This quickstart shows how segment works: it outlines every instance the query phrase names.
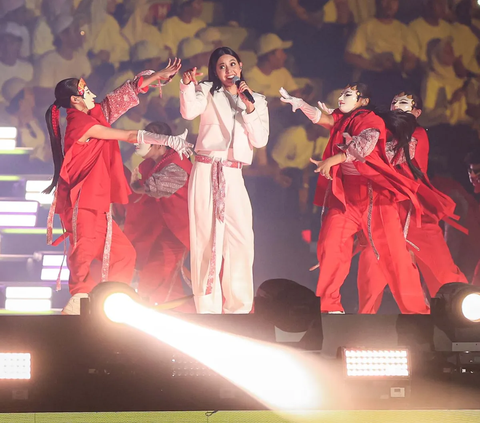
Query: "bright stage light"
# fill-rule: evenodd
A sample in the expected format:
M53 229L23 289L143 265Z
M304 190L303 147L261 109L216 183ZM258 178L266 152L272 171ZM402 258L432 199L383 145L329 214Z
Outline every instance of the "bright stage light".
M30 353L0 353L0 379L31 379L31 357Z
M14 139L0 139L0 151L13 150L15 150L16 146L16 140Z
M15 127L0 127L0 139L16 139L17 135L17 128Z
M54 195L53 193L47 194L43 193L42 191L47 188L50 184L52 180L28 180L26 183L26 189L25 200L38 201L41 205L47 204L51 204L53 201Z
M385 378L398 377L410 377L408 350L374 350L354 349L344 348L343 355L346 368L346 375L349 377L381 377Z
M37 217L33 214L0 214L0 227L36 227L36 221Z
M6 288L6 298L9 299L51 299L52 295L52 288L48 287L16 287L10 286Z
M28 201L22 201L0 200L0 227L34 227L36 224L38 206L38 202Z
M474 293L467 295L463 300L461 305L463 316L467 319L473 322L480 322L480 294Z
M4 200L0 200L0 213L37 213L38 207L38 203L31 201L20 201Z
M320 389L321 385L317 371L318 363L306 355L290 349L195 325L167 314L160 313L143 306L124 293L113 293L104 300L103 309L108 318L117 323L123 323L140 330L175 348L208 367L249 393L270 408L275 410L310 409L318 409L323 395Z
M67 281L69 278L70 273L68 268L64 267L60 272L60 267L56 268L43 268L41 271L41 280L44 281L56 281L60 273L60 279L62 281Z
M5 302L5 310L9 311L30 313L41 312L45 312L51 310L51 299L7 299Z

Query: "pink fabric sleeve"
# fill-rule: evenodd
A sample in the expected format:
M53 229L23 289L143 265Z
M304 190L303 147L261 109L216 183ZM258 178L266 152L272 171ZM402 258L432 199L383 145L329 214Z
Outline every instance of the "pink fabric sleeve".
M399 165L405 163L406 161L405 153L403 149L399 150L400 151L395 152L395 150L397 143L396 141L392 141L387 143L386 147L386 151L387 157L389 161L392 165ZM409 154L412 161L415 157L416 148L417 144L417 141L413 136L409 144Z
M350 162L357 161L365 162L365 158L374 150L379 138L380 134L379 130L374 128L369 128L362 131L359 135L353 136L351 141L347 144L338 144L337 147L346 154L346 162Z
M148 76L154 73L154 71L148 70L140 73L132 80L128 80L123 84L112 92L108 94L100 104L105 117L109 124L113 124L117 120L130 109L138 105L139 101L138 96L140 92L144 93L148 90L148 86L142 90L139 88L142 83L144 76Z

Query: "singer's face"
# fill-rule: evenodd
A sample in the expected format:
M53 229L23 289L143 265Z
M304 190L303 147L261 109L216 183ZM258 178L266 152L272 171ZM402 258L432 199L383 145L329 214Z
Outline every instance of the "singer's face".
M231 80L236 76L240 78L241 76L241 65L234 56L228 55L227 54L220 57L217 62L216 69L217 75L223 85L227 87L231 86L235 83Z
M356 90L351 87L347 87L347 88L343 90L338 100L339 110L344 113L348 113L362 106L360 97L359 99L359 94L357 90Z

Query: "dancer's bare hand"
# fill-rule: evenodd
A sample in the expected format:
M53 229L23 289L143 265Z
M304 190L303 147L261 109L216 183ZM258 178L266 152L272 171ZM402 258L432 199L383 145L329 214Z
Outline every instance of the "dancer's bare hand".
M203 73L197 71L197 67L193 67L195 68L190 69L183 73L182 80L183 84L187 85L191 82L192 82L196 85L198 85L198 80L195 78L202 75L203 77Z
M181 67L181 59L175 57L173 61L170 58L169 60L166 67L162 70L157 72L156 71L154 75L158 81L168 81L170 80L177 74Z
M310 162L316 165L318 169L314 170L315 173L319 173L327 179L332 180L332 177L330 173L332 165L331 165L329 160L315 160L311 158L310 157Z

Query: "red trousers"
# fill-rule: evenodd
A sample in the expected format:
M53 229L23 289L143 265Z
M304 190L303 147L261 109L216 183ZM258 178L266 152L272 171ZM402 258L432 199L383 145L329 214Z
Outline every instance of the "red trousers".
M405 242L396 204L391 200L389 192L381 192L364 178L360 176L344 176L343 180L346 203L346 212L332 204L324 218L318 240L317 254L320 266L320 271L317 288L317 294L321 299L321 312L343 311L341 300L340 289L349 272L355 233L362 229L366 234L370 234L380 258L379 262L384 272L394 274L390 286L395 299L402 313L409 314L423 314L429 312L429 308L426 304L418 272L412 261Z
M408 233L407 239L416 246L419 250L407 243L407 248L414 254L416 261L431 296L435 296L441 286L450 282L459 282L468 283L467 278L454 263L448 247L444 239L443 233L437 222L424 219L419 229L412 220ZM359 313L371 314L377 312L381 304L384 289L387 284L392 285L392 279L395 275L384 272L370 247L367 245L360 255L357 284L359 295ZM399 208L402 222L406 221L407 210L402 204Z
M67 261L70 272L69 285L71 295L78 293L89 293L100 281L91 276L90 266L94 260L102 261L107 230L107 218L106 213L88 209L79 209L76 228L77 236L77 242L74 246L72 219L73 209L69 209L66 214L61 216L65 229L69 233L70 247L67 256ZM136 256L135 250L130 242L115 222L112 222L112 239L110 253L108 280L130 284L133 276Z
M160 304L178 299L187 296L183 288L181 277L181 269L186 249L182 242L165 226L164 227L151 246L147 254L147 259L139 273L139 280L138 291L141 296L148 299L149 303L153 304ZM190 312L194 312L195 310L193 299L188 303L176 308L177 311Z

